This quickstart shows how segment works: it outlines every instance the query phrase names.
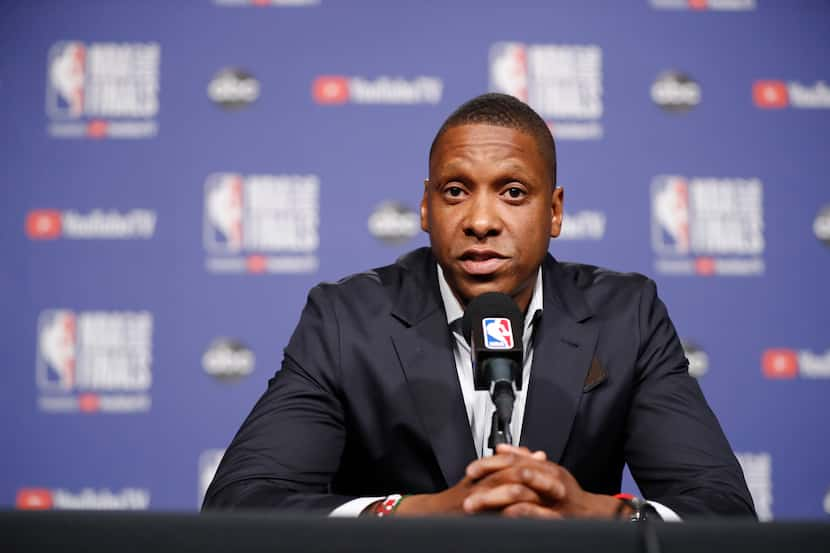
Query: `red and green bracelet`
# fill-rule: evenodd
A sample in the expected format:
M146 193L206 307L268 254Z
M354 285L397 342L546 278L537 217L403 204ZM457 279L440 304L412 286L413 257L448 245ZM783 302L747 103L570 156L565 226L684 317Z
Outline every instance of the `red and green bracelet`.
M372 511L375 516L379 517L383 517L391 515L395 511L406 496L398 494L392 494L376 504Z

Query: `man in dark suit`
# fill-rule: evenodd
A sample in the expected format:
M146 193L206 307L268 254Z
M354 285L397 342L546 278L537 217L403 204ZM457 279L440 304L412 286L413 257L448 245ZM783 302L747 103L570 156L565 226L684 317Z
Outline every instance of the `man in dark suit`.
M466 102L447 119L433 142L421 210L422 227L430 236L431 247L413 251L392 265L313 288L298 326L287 347L282 367L233 440L206 495L205 508L267 507L341 514L370 513L384 515L499 512L505 515L556 518L659 514L666 518L713 514L755 515L740 467L695 380L689 376L683 350L653 282L640 275L616 273L591 266L556 262L548 253L549 239L560 235L564 191L557 185L554 141L545 122L524 103L504 95L487 94ZM469 348L456 323L468 301L490 290L509 294L525 314L525 385L517 397L512 428L522 447L501 446L492 453L483 441L492 407L471 388ZM617 497L625 462L650 502Z

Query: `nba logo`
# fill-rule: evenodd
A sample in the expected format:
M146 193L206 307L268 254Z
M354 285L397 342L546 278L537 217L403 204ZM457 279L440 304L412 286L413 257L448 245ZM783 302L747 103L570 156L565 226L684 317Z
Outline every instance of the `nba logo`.
M482 322L484 333L484 341L486 349L512 349L514 344L511 324L509 318L493 317L491 318L484 318Z
M41 313L39 318L37 363L38 383L40 388L64 391L71 391L75 385L76 375L76 316L74 312L66 310L49 310Z
M654 250L659 253L688 254L690 250L689 213L689 187L684 177L672 176L662 176L654 179L652 186L652 240Z
M241 176L236 174L215 174L208 177L205 188L204 223L204 237L206 250L222 253L239 252L243 247L243 180Z
M511 95L525 102L528 102L528 76L527 49L523 43L501 42L491 46L489 57L490 65L490 91Z
M86 62L86 48L82 42L59 42L52 47L49 57L48 94L49 102L48 109L52 115L78 119L83 114L84 108L84 93Z

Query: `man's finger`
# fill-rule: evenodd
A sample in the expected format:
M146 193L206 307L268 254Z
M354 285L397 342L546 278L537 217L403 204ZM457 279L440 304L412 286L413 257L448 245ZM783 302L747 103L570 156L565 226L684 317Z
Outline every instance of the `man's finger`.
M543 496L555 501L560 501L565 499L567 489L564 483L559 476L559 472L553 467L546 467L542 470L536 468L524 467L519 470L519 476L522 483L531 488Z
M527 447L523 446L516 446L508 444L498 444L495 449L495 453L513 453L519 455L531 455L532 453Z
M562 514L557 511L533 503L523 502L519 502L502 509L502 515L512 518L517 518L521 517L528 518L559 519L563 518Z
M535 492L520 484L507 484L473 493L465 499L462 506L464 511L470 514L483 511L494 510L500 510L514 503L530 503L540 501L539 497Z
M473 481L473 485L479 488L475 491L490 489L509 484L517 484L524 485L522 474L523 468L522 461L527 462L527 457L523 458L519 458L516 463L502 469L485 474L480 478Z
M488 474L508 467L514 464L520 456L513 453L499 453L492 456L484 457L473 462L466 468L466 475L473 479L479 479Z
M546 460L547 458L545 452L540 450L533 452L525 446L517 446L506 444L499 444L496 448L496 453L512 453L521 456L528 456L538 460Z

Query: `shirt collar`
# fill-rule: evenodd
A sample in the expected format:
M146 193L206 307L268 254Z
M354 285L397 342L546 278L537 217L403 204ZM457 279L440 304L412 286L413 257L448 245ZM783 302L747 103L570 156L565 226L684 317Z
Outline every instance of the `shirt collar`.
M444 307L448 325L460 334L461 323L464 313L462 306L453 293L445 278L440 263L437 267L437 273L440 291ZM524 323L525 349L527 349L532 339L533 326L542 312L543 304L542 267L538 269L532 296L525 315Z

